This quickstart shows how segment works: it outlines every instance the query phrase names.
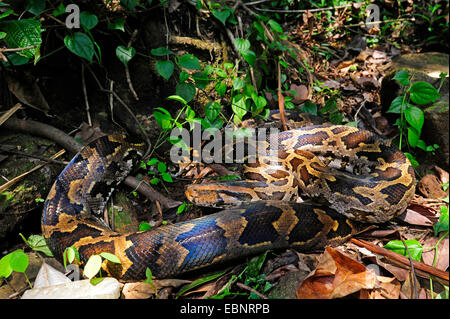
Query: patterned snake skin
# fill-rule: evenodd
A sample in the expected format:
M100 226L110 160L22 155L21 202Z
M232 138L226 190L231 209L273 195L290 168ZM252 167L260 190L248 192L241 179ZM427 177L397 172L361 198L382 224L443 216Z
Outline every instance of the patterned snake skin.
M124 135L103 136L84 148L66 167L55 182L46 199L42 219L42 231L54 255L61 259L65 247L76 246L84 263L93 254L110 251L120 259L121 265L105 261L103 266L109 274L122 280L139 280L145 278L145 271L148 266L156 278L172 277L189 271L241 257L257 254L266 250L290 247L306 251L342 242L357 230L359 222L385 222L403 211L414 193L415 185L414 172L407 158L399 151L386 145L369 132L346 126L322 125L282 132L278 137L280 151L245 167L246 180L236 182L197 184L188 186L186 192L188 199L200 205L234 204L238 206L186 222L162 226L153 230L124 234L114 232L95 216L102 211L114 187L127 176L143 149L143 144L133 142ZM299 192L311 197L315 202L293 203Z

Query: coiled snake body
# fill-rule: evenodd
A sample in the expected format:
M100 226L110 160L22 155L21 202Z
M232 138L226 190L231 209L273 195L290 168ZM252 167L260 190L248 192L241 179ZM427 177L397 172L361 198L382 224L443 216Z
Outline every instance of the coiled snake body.
M415 181L413 169L403 153L386 145L372 133L347 126L321 125L282 132L277 135L279 148L245 167L246 180L216 184L199 184L187 186L186 195L193 203L208 205L229 204L241 205L210 215L180 223L160 227L154 230L123 234L114 233L93 215L102 210L113 188L126 177L143 145L132 142L125 135L111 135L100 138L84 148L66 167L55 182L46 200L42 220L42 231L54 255L60 258L66 247L76 246L84 262L93 254L109 252L119 257L121 265L105 261L104 267L110 274L123 280L145 278L145 271L148 266L156 278L175 276L182 273L235 258L255 254L270 249L292 247L302 250L309 250L340 242L355 232L355 222L385 222L403 211L414 193ZM299 192L312 198L314 202L293 203Z

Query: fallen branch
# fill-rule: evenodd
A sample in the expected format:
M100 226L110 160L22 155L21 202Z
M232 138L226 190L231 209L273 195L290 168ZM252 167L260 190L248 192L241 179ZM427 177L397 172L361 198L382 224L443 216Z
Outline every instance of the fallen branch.
M12 179L6 183L0 186L0 193L4 192L7 189L14 184L19 181L26 176L39 169L48 164L46 163L44 164L40 164L36 166L30 170ZM55 154L51 157L51 159L55 159L65 153L65 150L61 150Z
M131 187L148 198L152 201L158 201L161 205L163 209L167 209L176 207L182 204L182 202L172 200L166 197L158 192L152 187L143 181L137 179L136 177L128 176L124 181L125 184Z
M56 143L73 153L77 153L82 149L82 145L75 141L75 139L58 129L49 125L34 121L28 120L22 120L14 118L9 118L0 128L5 128L45 137L56 142ZM124 184L134 189L148 198L152 201L158 200L164 209L176 207L182 204L182 202L172 200L167 198L148 185L138 180L134 177L129 176L125 179ZM5 187L6 183L1 187Z
M353 238L349 240L355 244L359 246L363 247L369 250L374 253L384 256L395 264L405 269L411 269L409 258L386 249L378 246L369 242ZM449 282L449 272L446 272L434 267L430 266L418 261L412 261L413 266L417 275L424 278L428 279L430 275L436 277L439 281L448 286Z

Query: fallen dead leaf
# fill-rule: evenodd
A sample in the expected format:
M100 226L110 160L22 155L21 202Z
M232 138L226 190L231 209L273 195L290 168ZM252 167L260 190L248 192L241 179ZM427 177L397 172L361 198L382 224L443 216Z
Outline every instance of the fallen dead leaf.
M337 298L343 297L361 290L362 289L370 289L375 288L376 276L373 270L368 269L362 264L345 255L338 250L330 247L327 247L324 253L320 258L316 269L303 281L297 286L297 297L300 299L314 299Z
M412 225L431 226L437 222L438 220L437 214L435 210L431 208L421 205L415 204L411 204L404 212L396 218Z
M449 180L449 173L441 168L437 166L434 166L435 171L439 174L439 178L441 183L447 183Z
M417 186L417 190L426 197L429 198L441 199L447 196L447 193L442 190L441 183L438 178L437 176L431 174L427 174L418 182Z
M308 88L304 85L297 85L293 83L290 86L290 90L291 90L297 93L296 95L289 93L287 94L292 97L294 97L293 98L292 102L295 104L300 104L304 102L309 99L308 94Z
M152 284L141 282L127 283L123 286L122 293L123 298L128 299L147 299L153 296L156 292L162 288L167 287L178 287L184 284L190 283L192 282L188 280L174 279L165 279L161 280L154 280Z
M401 284L396 278L392 277L377 276L377 284L375 288L371 290L365 289L360 290L360 299L398 299L400 294L400 290Z
M444 271L446 271L449 266L449 240L448 236L442 240L439 244L437 250L437 255L435 267ZM424 263L431 266L434 264L435 250L431 249L422 253L422 258ZM439 239L438 237L427 237L421 246L428 247L434 247Z

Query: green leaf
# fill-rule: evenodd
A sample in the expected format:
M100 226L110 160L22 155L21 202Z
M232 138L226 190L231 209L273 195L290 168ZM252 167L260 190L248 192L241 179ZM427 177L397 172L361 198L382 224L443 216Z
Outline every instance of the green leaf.
M434 235L437 236L440 232L449 230L449 217L448 208L445 206L441 206L441 214L437 223L433 225Z
M20 248L12 253L10 261L10 265L12 270L18 272L24 273L27 268L29 263L29 259L27 255Z
M181 72L180 73L179 78L179 82L182 83L186 81L190 76L190 74L184 71L183 71Z
M89 282L94 286L98 284L102 281L103 281L105 277L98 277L100 278L93 277L95 278L91 278Z
M156 61L156 69L159 74L164 78L167 80L170 78L173 73L174 69L174 65L172 61L168 60L160 60Z
M444 290L440 293L438 293L440 294L436 296L436 299L447 299L448 301L449 297L449 287L444 285L443 284Z
M146 280L142 281L145 283L149 283L149 284L153 282L151 269L148 266L146 269Z
M120 0L120 4L123 6L124 6L130 10L133 11L134 9L137 5L137 1L135 0Z
M420 261L422 254L423 248L420 243L416 240L405 240L405 242L407 246L413 260ZM383 247L389 250L393 251L404 256L409 257L409 256L406 250L405 246L401 240L391 240Z
M91 255L85 265L83 272L84 276L85 276L89 279L93 278L100 270L101 269L102 259L100 255Z
M154 185L158 184L160 181L160 179L155 177L156 178L152 178L150 181L151 184Z
M0 14L0 19L2 19L14 13L14 11L12 10L6 10L6 11Z
M421 104L425 104L433 102L435 102L435 100L440 98L440 95L436 89L430 84L426 82L420 81L418 81L413 84L410 88L410 98L413 103L421 105Z
M235 40L234 42L237 49L241 54L246 53L249 51L250 47L250 41L246 39L240 38L235 38Z
M200 70L201 68L199 60L194 56L191 54L184 54L179 60L180 65L184 68L189 69L196 70Z
M45 238L41 235L30 235L27 241L22 234L19 234L25 242L29 247L36 251L39 251L45 254L46 256L53 257L53 255L45 240Z
M227 271L221 271L210 275L208 275L204 277L198 279L182 287L177 293L175 297L176 300L178 298L188 291L205 283L213 280L223 275Z
M405 116L406 119L409 124L416 129L419 135L420 135L421 130L424 122L424 114L423 112L420 108L413 106L409 107L404 110Z
M217 102L210 102L205 105L205 114L209 121L212 122L216 119L219 114L220 114L221 108L220 104Z
M161 112L155 111L154 114L155 119L159 126L164 130L169 130L173 128L172 122L173 120L171 116Z
M90 30L94 28L98 23L98 19L96 15L85 11L82 11L80 15L80 21L81 25L85 27L88 30Z
M219 81L221 82L216 83L215 87L216 91L219 95L223 97L225 95L227 88L226 83L222 82L224 81Z
M410 84L409 75L407 71L405 70L400 70L402 71L398 71L394 76L393 79L398 81L398 82L404 86L408 86Z
M172 95L166 98L169 100L174 100L179 102L183 104L183 105L187 105L187 101L180 96L178 95Z
M178 205L177 211L177 215L181 214L186 208L186 203L181 204L179 207Z
M246 86L246 82L245 79L237 78L236 77L233 81L233 90L239 90L245 87Z
M315 115L317 115L317 105L309 101L307 101L300 107L301 111L307 113Z
M196 88L195 88L194 84L190 83L178 83L176 86L176 94L181 97L186 101L186 103L190 102L195 96L196 92Z
M239 95L234 96L232 100L232 109L234 113L238 118L240 120L242 120L243 116L247 113L247 109L245 101L247 101L246 100L242 94L237 94Z
M249 50L247 53L243 54L243 56L246 61L250 66L254 66L256 59L256 54L252 51Z
M120 259L115 255L111 253L106 252L102 252L101 254L100 252L100 256L109 261L115 263L121 263Z
M162 179L167 182L172 183L173 183L173 181L172 176L168 173L165 172L161 174Z
M193 74L192 73L192 78L194 79L196 87L205 90L210 81L208 77L205 72L197 72Z
M67 247L65 251L65 258L66 260L64 262L68 261L66 262L71 263L75 260L76 254L74 247ZM66 265L65 263L65 267L66 269Z
M161 173L166 172L167 170L167 165L163 162L159 162L157 166L158 171Z
M64 38L64 42L67 48L73 53L81 57L87 59L91 63L94 53L94 46L90 38L85 34L81 32L76 32L72 35L68 35Z
M409 127L407 128L408 132L408 142L412 147L416 147L420 137L416 129L412 127Z
M330 122L334 124L342 124L343 119L343 115L342 113L338 111L333 111L335 112L330 113L329 118Z
M403 96L398 96L392 101L390 106L387 112L388 113L392 113L399 114L401 113L403 98Z
M108 29L111 30L120 30L125 33L124 26L125 21L123 17L116 17L118 18L114 18L109 24L108 22Z
M25 9L31 13L35 15L38 15L44 11L46 6L45 1L46 0L28 0L25 6Z
M13 270L10 265L10 260L13 253L14 252L11 252L0 259L0 278L8 278L11 274Z
M139 231L146 231L151 229L151 225L147 222L143 222L139 224Z
M211 11L214 17L215 17L224 25L226 24L226 20L227 20L231 13L231 10L218 11L218 10L213 9Z
M121 45L116 48L116 55L121 62L126 66L127 66L129 61L133 58L136 52L136 50L132 47L127 48L124 46Z
M271 19L267 22L271 28L273 30L279 33L283 33L283 30L281 26L275 21Z
M416 167L419 166L419 164L413 155L407 152L404 152L405 156L407 157L411 164L414 169Z
M169 55L174 53L166 47L158 47L160 48L153 49L151 50L151 54L157 56L164 56Z
M39 59L40 55L40 47L42 42L41 35L42 31L40 21L30 18L31 19L14 20L10 21L6 21L0 22L0 29L7 34L3 39L10 48L22 48L31 46L35 46L37 48L19 51L16 53L27 58L34 58L35 65Z
M146 162L146 165L150 166L154 165L160 161L156 158L151 158L150 160Z

